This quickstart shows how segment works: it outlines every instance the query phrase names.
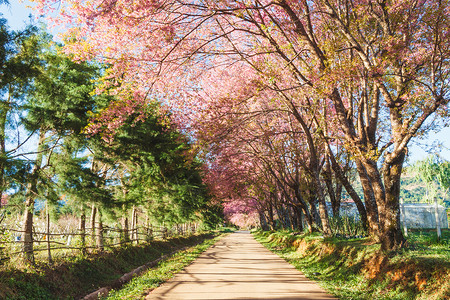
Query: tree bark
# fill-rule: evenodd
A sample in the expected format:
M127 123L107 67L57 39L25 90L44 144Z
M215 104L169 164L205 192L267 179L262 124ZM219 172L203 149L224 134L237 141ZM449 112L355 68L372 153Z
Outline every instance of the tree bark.
M23 251L25 256L25 260L30 263L34 263L33 242L33 236L32 232L33 224L34 200L34 196L28 196L25 205L24 219L23 224L22 231ZM30 192L36 192L35 184L34 186L31 182L29 185Z
M6 138L6 129L7 117L8 113L11 108L10 99L5 101L0 99L0 208L1 206L1 200L3 195L3 191L6 189L5 178L5 170L7 157L6 152L6 144L5 146Z
M309 170L305 170L311 173L313 181L313 185L317 194L319 205L319 213L321 222L320 227L322 231L325 236L330 236L332 232L330 227L328 213L326 207L326 203L324 194L322 189L320 177L320 173L321 165L319 161L318 150L317 144L314 139L310 127L306 123L304 119L295 106L293 102L290 101L289 105L295 118L299 123L306 137L306 141L309 149L310 157ZM312 206L311 209L312 212Z
M305 214L307 227L308 227L308 232L311 233L313 232L313 223L314 223L312 215L312 210L311 213L308 209L307 205L302 196L300 192L298 187L295 187L294 190L295 197L301 205L300 208L303 212Z
M139 234L138 230L139 226L138 221L139 223L138 218L138 213L137 209L135 209L134 216L134 224L135 230L134 232L135 236L136 244L139 244Z
M98 209L98 214L97 212L98 217L98 221L97 236L96 246L100 251L104 251L104 242L103 229L102 214L100 209Z
M84 204L82 207L81 217L80 215L79 231L81 243L81 251L82 255L86 255L87 251L86 250L86 216L84 208Z
M122 219L122 242L124 243L128 243L130 240L129 236L128 217L125 215Z
M273 212L273 207L272 203L269 203L268 208L268 218L269 222L270 230L274 230L275 228Z
M328 143L326 149L331 163L331 167L336 178L341 184L345 189L355 204L359 213L363 226L364 230L367 231L369 227L369 221L368 221L366 209L361 199L354 189L341 166L337 161ZM379 223L375 223L376 227Z
M46 203L46 222L47 224L46 228L47 234L46 232L47 238L47 244L48 260L49 264L52 264L53 262L51 252L50 235L51 237L50 226L50 215L49 211L48 200Z
M259 212L260 225L261 225L262 230L267 231L269 230L269 226L268 226L265 216L263 212Z
M365 201L365 205L367 216L367 222L369 231L369 235L373 238L378 241L379 239L378 237L380 228L379 225L378 209L377 204L374 193L372 183L369 177L365 168L360 160L356 158L355 161L356 165L363 191Z
M303 231L303 216L302 209L294 205L293 208L294 213L297 218L297 227L298 231Z
M95 246L96 242L96 217L97 209L95 205L96 204L92 204L91 211L91 217L90 221L91 231L91 245Z
M37 187L39 176L39 174L43 160L43 151L45 136L45 130L41 128L39 135L38 148L37 146L38 152L33 169L30 176L29 181L27 185L27 191L25 205L24 217L22 231L23 251L25 255L25 260L31 263L34 263L33 242L33 231L32 233L33 225L34 203L36 197L38 193Z
M383 250L395 250L403 247L406 241L401 229L400 216L400 207L399 203L400 195L400 179L402 171L402 168L406 155L405 151L392 162L390 164L383 167L383 179L385 186L385 205L379 207L379 213L382 226L381 244Z
M340 199L336 198L336 193L333 184L331 168L330 165L328 157L327 160L325 164L325 169L323 173L324 182L325 182L330 199L332 208L333 216L335 218L339 217L340 211Z
M135 233L136 227L136 219L135 221L136 214L136 210L135 206L133 206L131 214L131 226L130 239L133 243L135 241L136 231Z

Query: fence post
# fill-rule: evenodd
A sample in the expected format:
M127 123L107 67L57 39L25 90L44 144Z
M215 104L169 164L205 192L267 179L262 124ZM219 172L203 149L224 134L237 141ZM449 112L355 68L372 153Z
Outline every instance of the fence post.
M403 198L400 198L400 202L401 216L403 216L404 217L400 219L402 220L401 222L403 225L404 232L404 236L407 237L408 235L407 227L406 222L406 218L404 202Z
M439 217L438 202L436 197L434 197L435 215L436 225L437 235L437 239L439 243L441 236L440 220Z

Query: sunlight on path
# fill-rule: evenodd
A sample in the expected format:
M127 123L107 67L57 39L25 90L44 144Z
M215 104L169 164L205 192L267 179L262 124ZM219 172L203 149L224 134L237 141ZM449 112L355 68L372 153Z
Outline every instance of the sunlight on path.
M250 233L241 231L226 236L204 253L182 272L178 274L171 280L149 294L145 299L163 299L167 300L186 299L302 299L337 299L325 293L316 283L307 279L304 275L282 259L265 248L255 240Z

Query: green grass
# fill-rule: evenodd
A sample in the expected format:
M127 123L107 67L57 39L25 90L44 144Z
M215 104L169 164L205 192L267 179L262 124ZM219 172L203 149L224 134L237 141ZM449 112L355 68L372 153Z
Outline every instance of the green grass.
M155 268L151 269L140 276L135 278L118 291L111 291L106 299L143 299L149 292L174 276L174 275L182 270L194 260L203 252L216 242L220 237L213 238L215 239L206 240L201 244L195 246L183 251L177 253L168 259L162 262Z
M450 299L450 263L449 250L450 230L444 230L442 240L438 243L433 232L425 230L410 232L408 240L409 246L401 251L394 253L383 253L380 249L380 245L371 243L368 238L356 239L324 238L317 234L296 236L289 232L255 232L255 238L271 250L305 273L307 277L317 282L328 291L341 299L396 299L400 300L417 299Z
M48 300L55 299L78 299L102 287L106 286L126 273L148 262L179 249L196 245L212 238L218 234L205 233L186 237L173 238L166 241L154 241L150 243L129 246L121 248L116 248L100 253L92 253L85 256L80 255L67 257L50 266L44 263L33 266L9 263L0 267L0 299L27 299L31 300L36 299Z
M414 256L418 256L440 258L450 261L450 230L446 229L442 230L441 238L438 242L436 230L425 230L427 229L420 230L416 229L409 231L407 240L409 245L403 253L406 255Z

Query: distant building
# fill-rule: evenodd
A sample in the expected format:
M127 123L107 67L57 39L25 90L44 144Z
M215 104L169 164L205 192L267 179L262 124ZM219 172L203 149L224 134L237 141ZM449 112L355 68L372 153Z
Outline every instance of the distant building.
M401 215L402 225L405 221L407 228L436 228L435 206L434 204L418 203L404 203L405 212L405 216ZM443 205L438 205L438 216L441 229L442 228L448 228L448 219L446 209Z

